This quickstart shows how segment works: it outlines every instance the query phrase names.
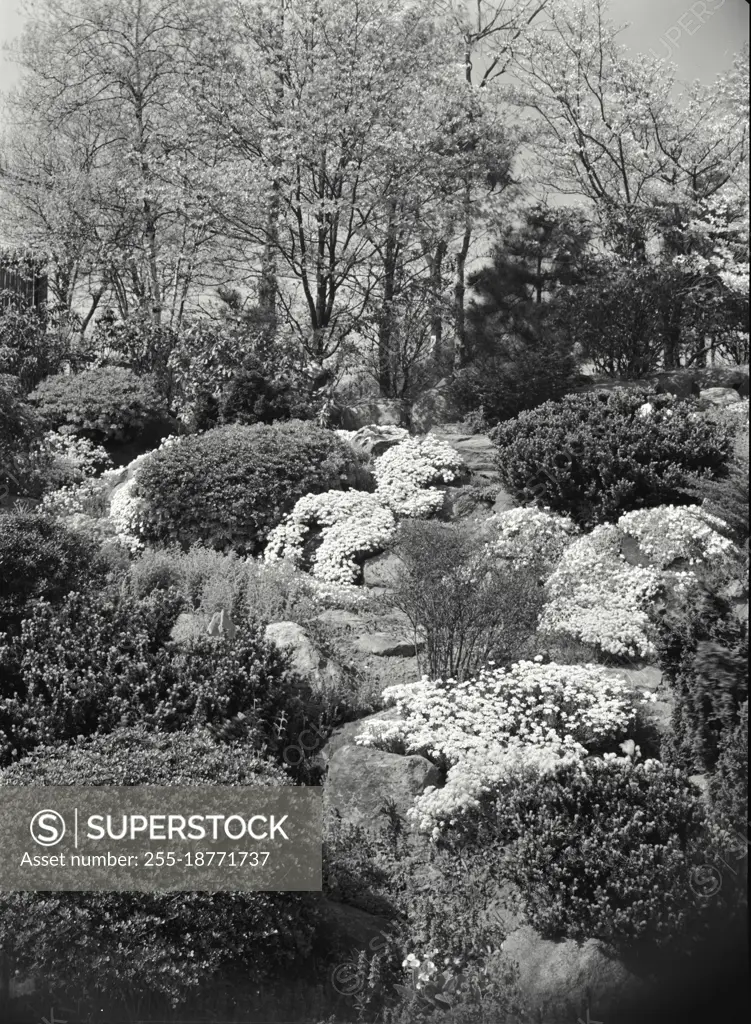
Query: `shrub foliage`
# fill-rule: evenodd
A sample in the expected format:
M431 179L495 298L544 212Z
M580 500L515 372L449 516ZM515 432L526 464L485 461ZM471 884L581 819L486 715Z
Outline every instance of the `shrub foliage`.
M733 432L730 427L712 423L697 415L693 403L673 401L671 395L650 399L651 411L644 408L649 395L640 389L616 389L610 392L566 396L561 402L549 402L495 428L491 436L499 451L498 461L503 482L523 501L536 501L585 525L616 521L626 511L661 505L691 503L683 490L690 475L723 477L731 454Z
M141 529L144 540L158 543L205 544L220 549L232 548L252 553L302 496L357 483L357 463L353 451L332 432L307 423L292 421L276 425L226 426L190 437L153 455L138 473L136 493L142 498Z

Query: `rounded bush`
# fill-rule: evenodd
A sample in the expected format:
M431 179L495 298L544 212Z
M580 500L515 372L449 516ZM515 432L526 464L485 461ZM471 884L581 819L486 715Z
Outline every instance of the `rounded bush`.
M0 632L18 628L31 600L42 597L53 603L59 601L70 591L84 586L91 574L96 556L96 548L77 533L73 532L51 517L34 512L13 510L0 515Z
M669 941L685 927L697 912L697 899L691 888L693 866L702 861L701 846L705 817L696 792L682 774L653 760L638 764L612 755L612 759L587 758L584 762L564 765L552 776L530 778L496 803L497 825L512 841L506 862L507 875L518 888L523 909L530 923L546 937L595 938L620 944Z
M498 461L502 480L523 502L536 501L558 513L567 514L583 526L616 521L622 513L641 508L692 503L684 489L691 474L722 477L726 473L732 450L733 434L731 427L709 422L696 411L695 403L675 401L670 394L651 398L645 390L620 388L609 392L566 396L561 402L549 402L495 428L490 436L499 449Z
M137 471L135 493L140 500L140 531L143 541L154 543L178 543L184 547L200 542L220 550L231 548L244 553L254 553L302 496L332 489L342 489L364 482L354 451L332 432L299 420L275 425L226 426L186 438L179 443L155 454Z
M76 375L58 375L47 378L29 395L29 400L37 409L47 428L86 436L100 443L125 443L138 440L154 444L169 432L172 425L165 403L150 377L137 375L130 370L120 367L109 366L90 369Z

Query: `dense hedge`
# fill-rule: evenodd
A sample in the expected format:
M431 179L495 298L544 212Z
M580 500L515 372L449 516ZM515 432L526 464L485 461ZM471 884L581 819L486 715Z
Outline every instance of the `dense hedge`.
M29 396L29 400L37 409L47 428L56 430L64 427L67 431L86 436L100 443L123 443L148 439L149 444L155 444L176 426L168 415L165 403L151 379L146 376L139 376L125 368L111 366L90 369L76 375L58 375L47 378Z
M490 436L499 449L498 462L502 481L523 501L534 500L585 525L616 521L621 514L634 509L670 504L690 504L692 499L683 491L690 474L724 476L731 456L733 428L709 422L697 413L694 402L679 402L668 396L651 397L642 389L618 389L608 392L566 396L562 401L547 403L495 428ZM648 400L652 408L643 408Z
M38 977L38 989L63 1004L69 1000L108 1021L128 1019L197 998L214 983L252 974L256 984L282 977L296 958L309 952L316 918L315 901L305 893L277 892L187 892L153 893L107 892L65 893L0 893L0 950L19 974ZM43 750L0 773L0 788L4 785L285 785L283 773L254 755L243 743L217 746L205 732L156 737L138 728L96 738L72 747Z
M286 785L293 784L282 768L259 756L240 741L220 743L204 728L184 733L154 733L139 725L120 728L107 735L100 735L66 744L40 747L21 760L0 770L0 785L95 786L156 785L160 786L207 785Z
M11 495L33 493L34 465L31 450L42 434L42 423L21 397L18 378L0 373L0 508L6 505Z
M183 439L180 443L155 453L137 474L135 492L143 501L140 530L144 540L154 543L205 544L220 549L232 548L248 553L255 551L301 496L359 483L359 471L355 452L332 432L303 421L292 421L275 425L225 426Z
M96 548L79 534L69 530L53 518L34 512L13 510L0 515L0 631L17 630L31 600L42 597L54 604L70 591L84 586L96 569Z

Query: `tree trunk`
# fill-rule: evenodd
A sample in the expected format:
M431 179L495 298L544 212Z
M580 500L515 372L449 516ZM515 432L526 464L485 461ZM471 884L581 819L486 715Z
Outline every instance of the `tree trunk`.
M466 262L471 241L472 231L470 212L470 198L469 183L465 189L465 227L461 247L457 255L454 295L455 345L453 362L455 369L460 369L466 365L468 358L466 332L465 306L466 281L465 276Z
M666 370L680 368L681 328L681 321L682 305L679 299L678 301L668 301L663 318L663 363Z

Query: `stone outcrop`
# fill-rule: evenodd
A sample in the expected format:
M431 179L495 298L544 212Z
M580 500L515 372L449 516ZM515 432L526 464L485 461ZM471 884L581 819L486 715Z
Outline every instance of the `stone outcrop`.
M703 405L723 408L737 403L741 401L741 397L738 391L732 388L720 387L712 387L700 391L699 398Z
M529 925L522 925L508 934L501 947L502 953L519 965L518 988L531 1011L548 1024L565 1024L578 1020L607 1021L615 1016L621 1021L624 1010L631 1006L642 1006L649 995L648 985L633 973L602 943L592 938L583 942L570 939L556 941L545 939Z
M434 387L428 390L413 402L409 415L410 427L413 433L420 434L427 433L433 426L459 421L462 417L461 410L452 396L448 379L443 379Z
M363 583L369 587L387 587L392 586L403 568L402 561L394 554L387 551L366 560L363 564Z
M385 804L392 802L397 813L403 817L426 787L438 785L440 778L439 770L425 758L418 755L404 756L366 747L344 744L330 758L324 788L324 806L327 811L336 811L345 820L367 826L375 826L383 821L382 810Z
M362 454L371 458L376 458L408 437L409 433L406 429L398 426L369 424L360 428L349 440L350 445Z
M297 623L289 621L270 623L265 630L266 639L272 642L281 650L288 654L292 668L301 676L313 685L321 689L340 684L343 678L343 672L340 666L320 652L304 629Z
M356 431L367 426L404 426L407 418L407 410L403 401L394 399L374 399L345 407L341 410L341 423L342 429Z

